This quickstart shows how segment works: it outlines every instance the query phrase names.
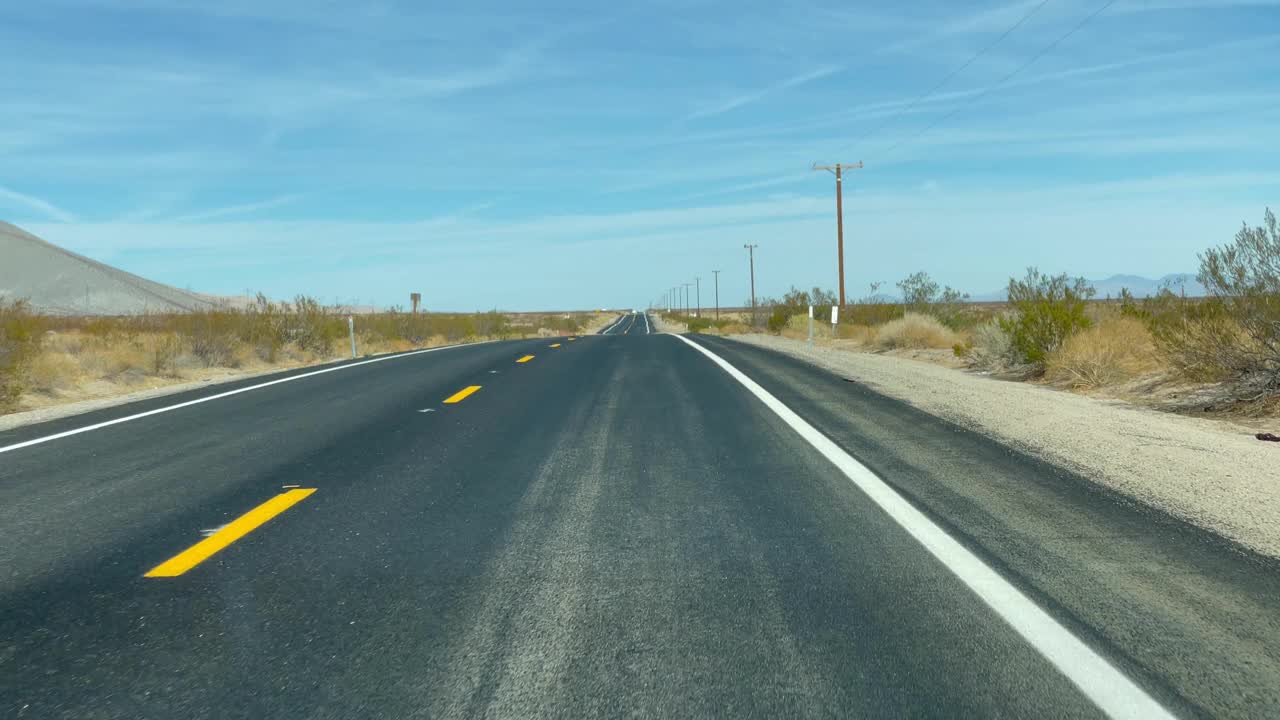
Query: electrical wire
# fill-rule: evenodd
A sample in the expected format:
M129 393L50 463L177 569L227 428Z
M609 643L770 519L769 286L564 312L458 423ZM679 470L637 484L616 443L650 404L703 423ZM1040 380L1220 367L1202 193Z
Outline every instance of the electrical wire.
M854 143L861 143L874 137L905 114L911 111L922 101L935 93L980 58L1014 32L1046 5L1051 0L1043 0L1034 7L1000 35L973 55L961 65L954 69L928 90L915 98L907 105L882 123L858 138Z
M1088 23L1114 4L1115 0L1108 0L1065 33L1043 48L1024 63L1006 75L997 82L987 87L967 101L958 105L948 113L936 119L911 136L901 139L885 150L882 156L886 156L904 145L917 139L940 124L951 118L970 105L984 98L993 91L1011 80L1082 28Z

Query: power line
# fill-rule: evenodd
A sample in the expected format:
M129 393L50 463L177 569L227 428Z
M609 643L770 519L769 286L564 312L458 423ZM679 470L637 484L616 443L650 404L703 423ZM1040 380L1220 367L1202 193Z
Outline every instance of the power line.
M1043 0L1034 7L994 40L982 48L961 65L953 70L927 91L913 99L910 103L882 123L860 137L854 142L861 143L875 136L891 124L910 111L924 99L934 94L967 68L1015 31L1047 4L1051 0Z
M1114 4L1115 0L1107 0L1104 4L1087 16L1072 28L1035 54L1029 60L1006 75L996 83L988 86L976 95L958 105L950 112L933 121L911 136L901 139L883 152L884 157L907 143L915 140L943 122L953 117L968 106L986 97L991 92L1013 79L1029 66L1033 64Z

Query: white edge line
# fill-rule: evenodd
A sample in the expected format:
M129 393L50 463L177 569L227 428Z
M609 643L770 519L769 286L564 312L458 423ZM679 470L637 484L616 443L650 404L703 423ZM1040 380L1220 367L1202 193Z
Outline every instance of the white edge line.
M1005 579L909 503L891 487L762 387L726 361L704 347L680 335L673 335L712 360L754 395L832 463L863 492L926 549L1079 689L1110 718L1142 720L1171 719L1175 716Z
M483 341L475 343L437 347L379 357L317 370L253 385L221 393L110 420L6 446L0 448L0 454L103 428L243 393L275 385L369 364L433 352L485 344L494 341Z
M602 335L606 335L608 334L619 325L627 318L623 315L618 318L615 322L609 325L606 329L601 332Z

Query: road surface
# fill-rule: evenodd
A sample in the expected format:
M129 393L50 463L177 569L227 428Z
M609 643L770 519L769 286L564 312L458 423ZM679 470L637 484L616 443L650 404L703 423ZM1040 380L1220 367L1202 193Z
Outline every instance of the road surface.
M259 378L0 433L0 716L19 718L852 717L1276 717L1280 709L1280 572L1276 565L1005 447L794 359L724 339L657 334L645 316L628 314L600 335L478 344Z

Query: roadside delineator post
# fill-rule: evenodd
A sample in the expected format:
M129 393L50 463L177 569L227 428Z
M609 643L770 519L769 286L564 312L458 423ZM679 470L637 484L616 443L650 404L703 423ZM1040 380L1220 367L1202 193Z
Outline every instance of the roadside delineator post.
M832 337L833 339L837 337L837 331L838 317L839 305L833 305L831 311Z
M814 317L814 308L811 304L808 308L809 323L808 321L808 343L811 347L813 345Z
M357 356L357 350L356 341L354 333L354 323L353 316L349 316L348 319L349 332L351 349L351 355L354 360Z

